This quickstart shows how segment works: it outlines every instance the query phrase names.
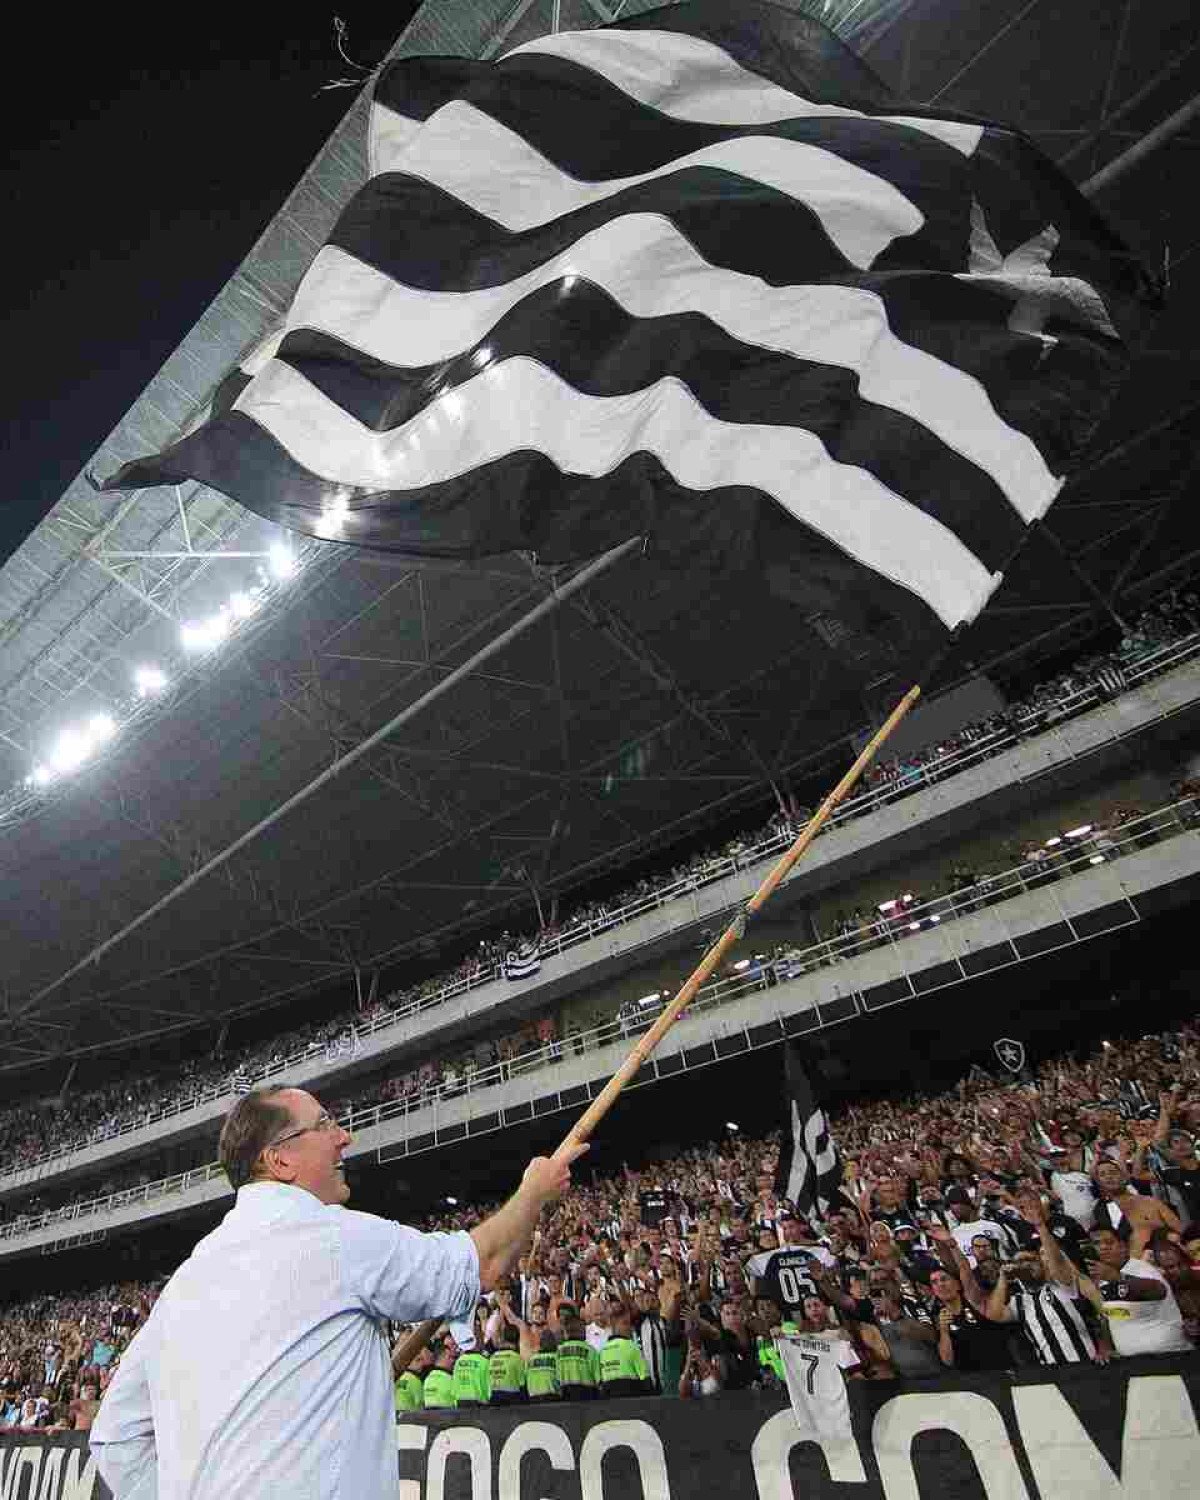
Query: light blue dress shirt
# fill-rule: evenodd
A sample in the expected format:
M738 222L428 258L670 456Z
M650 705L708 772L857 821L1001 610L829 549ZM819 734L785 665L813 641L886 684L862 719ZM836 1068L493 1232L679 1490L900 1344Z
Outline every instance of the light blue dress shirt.
M240 1188L234 1207L176 1272L123 1356L91 1429L90 1442L101 1475L118 1500L392 1500L398 1483L392 1372L384 1320L411 1321L436 1316L457 1321L471 1316L479 1296L479 1265L474 1243L467 1233L425 1234L369 1214L324 1204L301 1187L264 1181Z

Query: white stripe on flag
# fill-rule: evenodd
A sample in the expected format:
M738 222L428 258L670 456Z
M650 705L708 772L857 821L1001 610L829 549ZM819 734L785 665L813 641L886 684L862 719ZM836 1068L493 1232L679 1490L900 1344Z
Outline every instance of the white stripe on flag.
M671 31L640 30L635 32L605 29L543 36L513 49L509 56L536 53L558 56L601 75L627 95L674 118L701 123L735 125L765 124L803 117L871 118L859 110L810 102L744 68L722 49L710 42ZM982 135L982 126L905 116L879 117L927 133L968 156L975 150Z
M884 301L872 291L829 285L770 287L759 278L712 267L670 223L653 215L629 215L602 226L553 259L505 285L468 292L430 292L407 287L331 245L321 250L301 285L288 316L288 328L317 328L386 363L420 366L452 358L481 341L506 312L536 289L572 274L592 280L636 318L701 312L738 341L801 359L856 371L864 399L907 415L994 478L1024 521L1043 515L1060 487L1031 438L1003 423L978 379L898 339L889 327Z
M925 220L915 205L890 182L821 147L781 138L755 136L722 142L671 160L651 172L600 181L581 181L560 170L516 133L467 103L455 100L435 113L399 154L394 168L433 184L513 232L542 225L628 189L692 167L718 168L762 184L804 205L818 218L833 245L856 267L867 270L894 239L916 234Z
M598 477L610 473L634 451L653 453L681 484L701 492L726 485L744 485L773 496L791 512L869 568L923 598L949 628L974 617L989 596L996 580L952 531L859 468L835 462L818 438L801 429L717 421L677 381L668 379L626 396L585 396L531 359L516 358L493 365L436 399L406 424L386 433L370 431L284 362L274 361L240 396L235 407L264 427L302 466L331 483L369 490L412 489L446 482L521 449L545 453L562 471ZM354 542L353 508L345 524L344 540Z
M380 173L398 169L395 165L423 125L422 121L409 118L373 101L369 116L368 139L368 173L372 178Z

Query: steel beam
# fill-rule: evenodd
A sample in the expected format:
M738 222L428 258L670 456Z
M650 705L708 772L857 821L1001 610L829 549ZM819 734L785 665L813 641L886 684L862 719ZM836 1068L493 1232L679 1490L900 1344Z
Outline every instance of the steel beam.
M32 995L28 1003L33 1006L99 960L217 869L381 744L459 682L467 678L478 665L503 651L509 644L608 569L643 545L642 537L634 537L613 548L578 571L562 585L554 585L549 595L450 674L367 738L273 810L145 910Z

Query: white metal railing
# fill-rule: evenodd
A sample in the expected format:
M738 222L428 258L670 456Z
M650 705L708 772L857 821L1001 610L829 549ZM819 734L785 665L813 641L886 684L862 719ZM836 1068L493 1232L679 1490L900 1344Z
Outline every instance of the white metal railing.
M335 1061L342 1042L350 1041L355 1050L364 1038L388 1029L466 993L504 979L500 963L480 964L477 970L352 1027L342 1038L323 1043L311 1042L279 1059L234 1072L158 1108L139 1111L118 1125L95 1130L82 1139L31 1158L0 1179L56 1162L89 1148L175 1118L236 1092L235 1078L243 1088L255 1087L323 1053ZM1091 683L1051 703L1013 711L1019 727L1005 727L981 735L950 755L902 771L895 779L844 801L822 831L861 816L964 771L1042 731L1112 699ZM600 935L771 858L790 845L800 828L789 826L761 838L734 855L716 857L680 879L613 910L538 939L540 957L560 955ZM1122 666L1127 691L1200 655L1200 632L1145 652Z
M703 985L687 1014L719 1006L754 990L764 990L937 926L1200 827L1200 799L1188 797L1112 829L1089 827L1046 851L1045 857L981 879L954 892L876 912L854 930L778 957L742 960L732 976ZM661 1003L544 1044L509 1059L416 1089L397 1099L375 1105L347 1107L337 1116L350 1131L367 1129L451 1099L459 1098L561 1062L565 1056L582 1054L647 1029L661 1009ZM180 1192L223 1173L217 1162L160 1180L0 1224L0 1239L16 1237L44 1227Z

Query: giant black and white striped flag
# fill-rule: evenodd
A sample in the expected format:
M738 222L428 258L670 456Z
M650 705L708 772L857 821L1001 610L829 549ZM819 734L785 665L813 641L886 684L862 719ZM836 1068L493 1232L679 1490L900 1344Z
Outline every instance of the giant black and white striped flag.
M125 465L106 489L198 479L288 527L367 546L441 557L532 549L546 562L582 558L643 532L676 552L690 543L729 551L760 525L784 529L802 568L881 607L945 632L979 613L1028 524L1042 516L1127 370L1127 346L1143 333L1153 293L1131 256L1077 191L1024 138L1005 128L898 105L864 65L818 23L771 4L700 0L586 32L543 36L493 62L406 57L381 70L372 109L369 177L302 281L283 330L226 381L204 426L161 454Z
M816 1097L805 1065L802 1048L796 1042L787 1042L785 1053L785 1084L790 1130L785 1129L776 1176L776 1193L791 1202L797 1214L810 1219L825 1218L834 1201L842 1178L841 1158L830 1134L825 1112Z

